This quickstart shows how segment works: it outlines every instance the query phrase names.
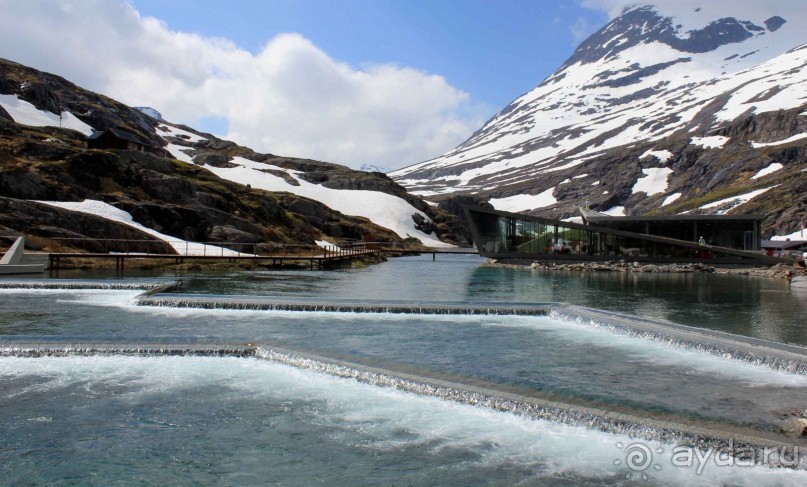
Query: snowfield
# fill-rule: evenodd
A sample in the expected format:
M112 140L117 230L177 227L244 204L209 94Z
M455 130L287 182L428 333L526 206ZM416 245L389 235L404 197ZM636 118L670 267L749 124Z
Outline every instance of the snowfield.
M178 254L185 255L219 255L228 256L249 255L221 247L188 241L160 233L134 221L131 214L101 201L88 199L81 202L36 201L37 202L64 209L93 215L126 225L148 234L171 245Z
M295 171L267 164L256 162L240 157L235 157L230 162L239 166L231 168L222 168L206 165L205 168L223 179L274 192L286 192L319 201L331 208L344 214L364 217L383 227L388 228L403 238L414 237L429 247L453 247L449 244L443 243L433 235L428 235L415 228L412 216L416 212L428 220L428 217L401 198L381 192L360 190L337 190L310 183L298 177ZM298 182L299 186L290 185L284 178L262 171L267 169L284 172Z
M702 147L706 149L712 149L721 148L731 139L724 136L709 136L707 137L692 137L690 143L690 144Z
M640 159L643 159L647 157L656 157L660 163L665 163L674 155L668 150L661 150L657 151L653 150L648 150L640 156Z
M749 193L723 199L701 206L700 209L708 209L727 205L727 207L723 208L713 214L723 215L732 209L745 203L777 186L775 185L770 187L749 192Z
M493 198L489 200L496 210L514 212L520 212L550 206L558 202L553 195L555 188L551 188L537 195L522 194L503 198Z
M758 179L773 173L780 170L784 167L781 163L773 163L759 171L753 176L749 179L755 180L753 179Z
M674 193L674 194L667 196L664 200L661 205L661 207L666 206L670 204L679 199L682 195L682 193Z
M442 242L433 235L426 234L416 228L412 216L417 213L429 220L426 215L401 198L383 192L360 190L337 190L310 183L299 177L298 172L277 166L253 161L240 157L234 157L230 162L239 166L232 168L221 168L208 165L203 167L223 179L272 192L286 192L321 202L330 208L346 215L364 217L376 224L391 230L402 238L414 237L428 247L445 248L454 246ZM205 138L187 131L163 124L159 124L157 133L166 136L180 137L191 142L197 142ZM173 157L180 161L192 164L193 158L183 151L190 148L178 144L171 143L166 148ZM282 171L298 182L296 186L288 183L284 178L265 172L265 170Z
M803 134L798 134L782 140L774 142L766 143L761 143L751 142L752 148L761 148L782 145L786 144L807 138L807 133L801 133Z
M665 167L661 167L659 168L652 168L642 169L644 176L638 179L637 180L632 189L632 194L640 192L645 192L648 197L659 193L665 193L667 190L669 176L673 173L673 170Z
M70 112L63 111L61 115L61 121L59 114L52 113L47 111L39 110L28 102L20 99L15 95L4 95L0 94L0 104L11 116L15 122L26 125L40 127L47 126L60 127L75 130L82 133L87 136L91 135L94 131L92 127L86 124L77 118Z

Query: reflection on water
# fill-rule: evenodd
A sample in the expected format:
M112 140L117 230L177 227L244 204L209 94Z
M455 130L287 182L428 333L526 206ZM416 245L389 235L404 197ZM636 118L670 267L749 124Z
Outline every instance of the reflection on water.
M807 315L807 294L792 290L786 280L730 275L687 273L673 274L655 273L589 272L585 273L491 267L482 266L484 259L473 256L439 256L433 263L430 256L391 259L385 264L359 269L330 272L261 271L240 273L228 273L212 276L187 276L185 291L203 293L414 301L426 303L432 301L536 303L565 302L593 308L624 312L648 318L668 320L676 323L708 328L780 342L807 345L807 336L803 328L803 317Z

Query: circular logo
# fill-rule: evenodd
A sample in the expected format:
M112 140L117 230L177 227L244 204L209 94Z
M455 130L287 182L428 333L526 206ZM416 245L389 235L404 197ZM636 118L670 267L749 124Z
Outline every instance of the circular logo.
M625 449L625 456L624 463L630 471L626 474L626 478L631 479L633 472L641 472L641 478L647 481L650 477L643 472L652 466L656 471L661 470L661 466L653 463L653 450L645 444L639 443L632 443L625 448L621 442L616 444L619 449ZM623 460L616 460L613 464L618 465L623 464ZM655 450L656 453L663 453L663 449L659 448Z
M644 444L638 443L630 444L626 449L626 454L625 463L628 468L634 471L643 471L650 467L653 461L653 457L652 450Z

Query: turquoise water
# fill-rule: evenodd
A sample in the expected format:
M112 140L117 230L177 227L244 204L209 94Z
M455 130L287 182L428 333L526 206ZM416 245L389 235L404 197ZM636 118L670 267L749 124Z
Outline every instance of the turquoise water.
M624 435L536 420L369 385L252 358L94 356L58 358L0 358L0 469L0 478L11 484L55 485L164 484L189 485L614 485L805 485L805 473L782 469L707 466L702 472L671 465L671 445L651 442L659 468L646 480L625 466L625 447L636 441ZM775 434L786 415L807 405L807 378L547 317L388 315L208 310L137 307L132 302L139 290L1 290L0 295L0 341L48 343L270 343L289 349L349 358L353 361L427 371L535 391L561 400L613 409L627 408L648 417L666 417ZM564 302L802 345L805 299L781 281L709 275L568 274L481 267L481 258L426 256L396 259L365 269L331 272L263 271L184 275L183 292L317 299L352 299L425 303L441 301ZM128 276L127 281L142 282L147 276Z

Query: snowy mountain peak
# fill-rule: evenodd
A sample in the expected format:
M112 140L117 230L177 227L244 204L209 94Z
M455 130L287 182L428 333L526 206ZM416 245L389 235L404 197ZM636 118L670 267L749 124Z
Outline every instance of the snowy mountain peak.
M756 24L752 21L728 17L719 18L700 28L685 31L683 25L675 23L676 18L662 16L653 6L642 6L627 11L622 15L604 27L581 44L566 64L570 65L580 62L585 64L614 57L621 52L643 43L660 42L682 53L700 53L709 52L727 44L740 43L757 35L763 35L771 29ZM777 30L786 21L777 15L776 20L770 19L768 23Z
M164 120L160 112L153 108L149 107L133 107L136 109L150 117L158 121L162 121Z
M534 89L513 101L460 146L440 157L389 174L412 192L438 200L454 193L487 196L492 203L519 201L519 207L508 206L507 210L542 212L565 218L586 200L601 200L603 206L626 207L630 214L641 199L631 190L646 170L672 166L693 156L683 156L681 141L704 141L707 146L719 140L743 143L723 134L746 118L779 111L795 111L796 115L807 109L807 50L793 49L807 41L801 27L807 20L807 10L802 2L775 0L740 2L678 0L657 5L641 5L627 9L582 43L570 58L555 72ZM804 124L797 115L786 127L773 127L760 138L776 133L779 141L798 134ZM643 199L658 199L658 206L674 193L677 174L669 175L669 193L641 193ZM618 187L604 188L603 179L612 177L615 153L622 172ZM639 156L648 151L669 151L671 158L654 162ZM679 191L679 205L685 202L686 192Z

